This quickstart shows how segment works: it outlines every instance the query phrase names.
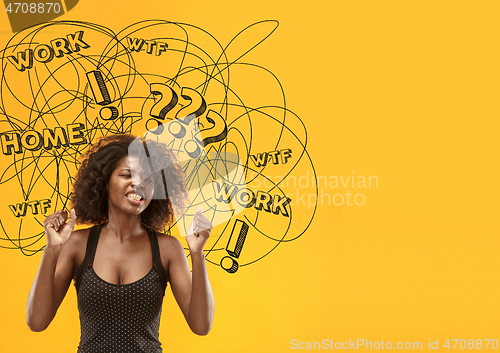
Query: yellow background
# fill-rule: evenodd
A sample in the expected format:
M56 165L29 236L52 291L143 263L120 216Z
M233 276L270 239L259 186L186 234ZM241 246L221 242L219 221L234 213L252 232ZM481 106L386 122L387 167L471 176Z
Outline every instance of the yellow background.
M263 19L279 20L279 29L246 59L270 69L284 85L288 107L306 123L309 140L308 148L318 176L378 176L378 188L350 190L364 193L367 202L362 206L321 205L309 230L296 241L280 245L270 256L231 275L213 266L208 267L216 302L215 326L206 338L191 334L169 291L166 296L159 335L166 352L290 352L290 340L306 341L363 339L396 343L420 341L426 351L429 339L441 342L452 338L500 340L499 230L498 219L499 182L498 153L500 71L499 67L500 7L496 1L467 2L461 1L312 1L302 2L280 1L115 1L82 0L71 12L57 19L90 21L118 31L139 20L162 19L189 23L205 29L225 44L244 27ZM75 292L72 286L52 325L42 333L31 333L25 323L25 303L42 254L27 258L17 251L0 249L0 352L75 352L80 336ZM5 45L12 35L5 12L0 14L0 44ZM345 189L325 188L324 193L345 193Z

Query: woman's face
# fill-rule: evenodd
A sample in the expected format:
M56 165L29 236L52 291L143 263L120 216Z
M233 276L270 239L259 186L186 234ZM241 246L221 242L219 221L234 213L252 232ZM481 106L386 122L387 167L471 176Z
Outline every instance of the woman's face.
M141 167L140 158L136 156L128 156L121 159L111 176L107 186L108 194L108 201L109 211L113 208L125 213L139 214L145 210L150 203L154 193L154 185L152 177L148 167Z

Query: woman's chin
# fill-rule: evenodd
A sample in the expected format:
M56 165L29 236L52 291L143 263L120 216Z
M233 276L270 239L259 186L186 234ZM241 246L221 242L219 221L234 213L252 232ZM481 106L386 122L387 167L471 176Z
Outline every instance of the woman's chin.
M143 200L140 204L136 206L136 214L141 214L148 206L150 202L150 200Z

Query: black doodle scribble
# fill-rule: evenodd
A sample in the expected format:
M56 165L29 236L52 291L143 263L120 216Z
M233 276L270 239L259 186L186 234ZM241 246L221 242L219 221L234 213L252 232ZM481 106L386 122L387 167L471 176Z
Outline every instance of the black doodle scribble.
M130 133L165 143L178 154L187 176L190 202L184 214L178 215L176 226L165 231L184 233L196 209L202 205L206 215L217 227L206 248L206 260L232 273L269 255L278 245L298 238L308 229L316 210L317 187L315 170L307 150L307 130L299 117L288 109L283 88L277 77L263 66L245 61L245 57L276 30L278 21L257 22L243 29L225 46L207 31L190 24L151 20L133 24L117 33L103 26L84 22L60 21L34 26L15 34L1 52L0 102L1 162L4 167L0 179L0 187L5 196L0 204L1 248L19 250L25 255L32 255L44 248L42 224L45 216L59 209L68 208L72 182L82 154L98 137L113 134ZM295 215L295 199L299 198L297 179L305 176L314 202Z

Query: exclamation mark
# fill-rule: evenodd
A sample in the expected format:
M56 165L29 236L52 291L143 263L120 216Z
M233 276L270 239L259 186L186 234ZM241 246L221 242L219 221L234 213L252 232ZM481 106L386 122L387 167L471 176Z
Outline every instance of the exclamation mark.
M111 104L111 99L101 72L97 70L86 73L88 81L90 85L94 98L96 104L104 106L100 111L100 117L104 120L113 120L117 118L119 114L117 108L113 106L106 107L105 105Z
M246 237L248 230L248 225L244 221L237 219L232 230L230 238L226 247L226 251L232 256L237 258L240 256ZM239 265L236 260L229 256L226 256L221 259L221 267L225 270L230 273L235 273L238 269Z

